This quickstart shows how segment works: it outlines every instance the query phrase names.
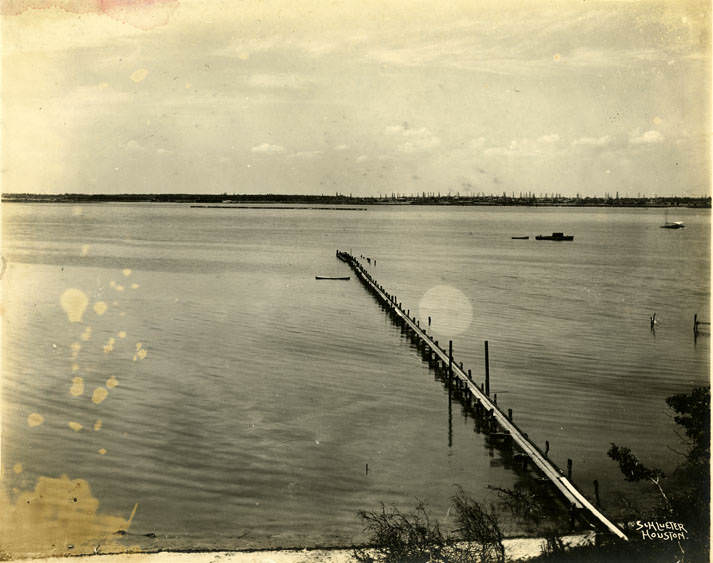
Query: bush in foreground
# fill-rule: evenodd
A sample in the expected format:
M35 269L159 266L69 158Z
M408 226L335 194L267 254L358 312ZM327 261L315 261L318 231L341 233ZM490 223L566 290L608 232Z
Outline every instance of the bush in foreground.
M457 494L452 497L455 513L455 520L458 526L453 532L446 534L442 532L438 523L432 520L423 502L418 502L413 512L405 513L394 507L388 509L382 504L380 511L361 511L358 515L364 520L366 529L370 534L371 549L356 549L353 556L362 563L386 563L407 562L411 563L442 562L467 563L471 562L496 563L505 562L505 551L502 543L503 535L493 510L487 510L468 496L459 488Z

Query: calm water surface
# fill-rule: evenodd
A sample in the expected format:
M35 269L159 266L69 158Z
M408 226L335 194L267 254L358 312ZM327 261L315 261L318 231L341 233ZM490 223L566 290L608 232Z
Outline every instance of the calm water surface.
M483 340L490 341L491 388L533 440L551 443L551 458L562 467L573 458L575 482L591 497L593 479L599 479L605 509L616 515L633 490L605 454L610 441L628 445L644 460L670 471L680 459L670 449L681 449L665 398L708 382L709 336L692 337L693 313L707 319L709 307L710 211L681 209L670 220L684 220L685 230L662 230L663 212L643 209L372 207L365 211L196 209L181 205L3 205L3 209L3 255L9 263L4 278L3 432L2 461L6 490L32 490L39 476L85 478L104 513L126 516L140 503L130 531L137 534L156 533L156 539L130 539L147 547L222 548L342 544L364 539L357 510L378 508L380 502L410 509L417 497L426 501L438 517L445 517L456 483L482 502L497 500L489 486L511 487L519 479L454 403L449 425L448 393L359 282L316 282L314 275L349 275L348 267L334 258L337 247L376 258L373 275L424 321L430 313L436 339L453 339L456 358L483 380ZM90 298L81 322L71 323L59 300L68 288L80 289ZM557 230L576 235L573 243L536 242L533 235ZM108 397L98 405L91 400L96 387L108 388ZM77 397L70 393L73 377L81 377L85 388ZM428 290L440 298L443 309L428 308ZM45 422L30 428L27 416L41 413ZM452 321L470 306L473 320ZM648 326L652 311L660 322L654 334ZM108 306L101 316L92 306L101 300ZM511 240L513 235L531 235L531 240ZM81 423L81 431L71 430L69 421ZM509 532L523 532L511 521ZM119 385L105 387L112 376Z

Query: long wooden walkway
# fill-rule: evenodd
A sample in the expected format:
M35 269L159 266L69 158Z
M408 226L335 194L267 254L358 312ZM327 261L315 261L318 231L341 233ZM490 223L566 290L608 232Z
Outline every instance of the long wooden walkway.
M395 315L408 330L412 331L435 356L436 360L448 366L449 376L453 377L453 382L477 408L482 409L497 421L500 426L559 491L573 508L589 513L592 517L612 533L624 540L629 540L622 530L591 503L571 482L563 473L512 421L506 414L501 411L486 391L485 386L480 387L469 378L467 373L453 360L452 353L441 348L420 324L418 320L410 315L410 310L405 310L395 296L388 293L371 275L354 256L347 252L337 250L337 257L349 265L366 288Z

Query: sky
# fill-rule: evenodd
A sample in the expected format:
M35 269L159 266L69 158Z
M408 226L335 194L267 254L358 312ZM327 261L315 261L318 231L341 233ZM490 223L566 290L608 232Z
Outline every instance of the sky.
M246 193L375 195L397 193L485 194L558 193L565 195L708 195L710 191L711 22L709 1L560 1L249 0L2 0L2 191L6 193Z

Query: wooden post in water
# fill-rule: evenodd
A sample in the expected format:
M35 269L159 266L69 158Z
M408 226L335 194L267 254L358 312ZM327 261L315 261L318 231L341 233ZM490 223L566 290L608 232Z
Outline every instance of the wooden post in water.
M693 328L694 336L697 336L698 332L698 328L697 327L698 323L697 318L697 314L698 313L694 314L694 323Z
M510 407L508 410L508 419L512 422L513 417L512 416L512 410Z
M549 442L547 439L545 442L545 457L547 457L549 452L550 446Z
M468 378L471 382L472 380L472 378L471 369L468 369Z
M485 391L486 396L489 396L490 392L489 367L489 359L488 346L488 342L486 339L485 344Z
M449 355L448 372L449 384L451 380L453 372L452 366L453 360L453 349L452 340L449 340Z
M594 487L594 491L596 503L596 506L599 507L600 505L599 489L599 485L598 480L594 480L593 483Z
M573 464L572 459L567 458L567 479L571 481L572 475L572 466Z

